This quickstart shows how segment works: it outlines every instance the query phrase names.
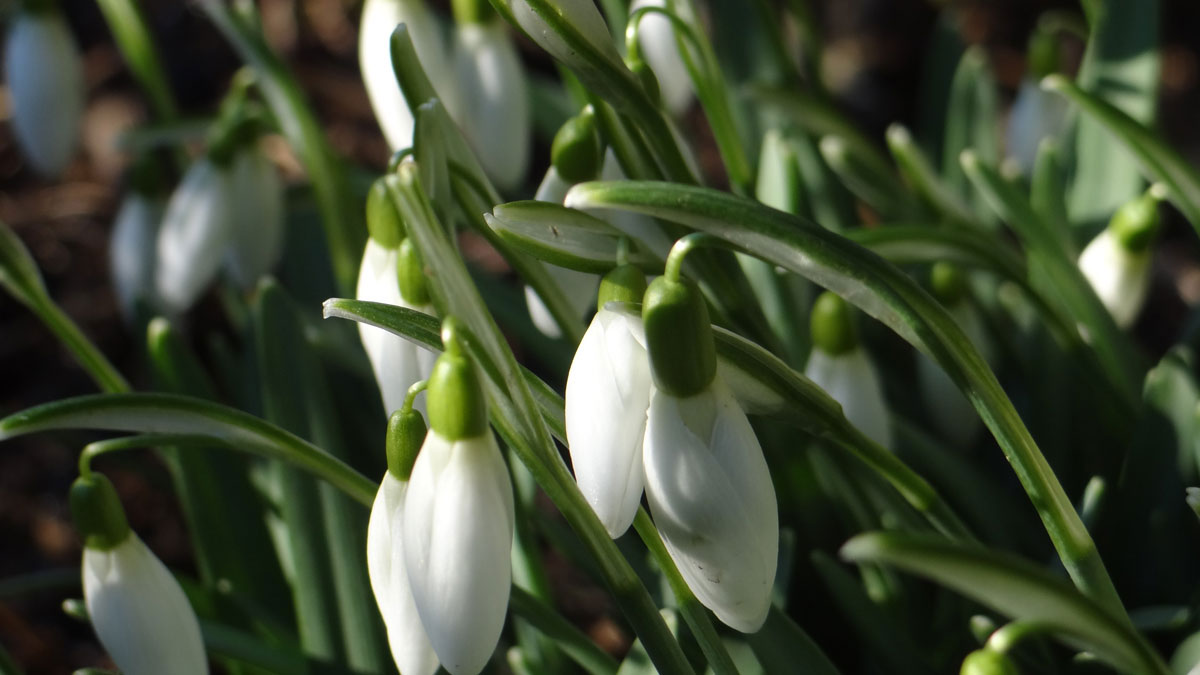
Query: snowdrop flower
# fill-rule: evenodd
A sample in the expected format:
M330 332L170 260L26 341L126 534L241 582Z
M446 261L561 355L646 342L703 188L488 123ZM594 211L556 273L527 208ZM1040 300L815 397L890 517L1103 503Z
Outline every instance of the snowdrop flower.
M218 271L230 240L232 219L231 198L233 191L229 169L218 165L212 158L205 157L192 164L170 198L157 239L156 293L166 312L176 314L186 311L200 296Z
M571 305L581 317L587 311L596 288L595 275L568 269L549 264L544 265L551 278L557 283ZM547 337L556 339L562 337L562 329L533 287L526 286L524 290L526 302L534 326ZM535 200L561 204L572 184L563 179L555 167L551 166L548 170L535 195Z
M401 23L406 24L421 65L445 105L452 110L456 106L446 97L454 98L453 81L449 75L448 60L439 25L426 6L424 0L366 0L363 7L358 48L358 58L365 86L375 115L392 150L398 150L412 146L414 119L395 76L391 61L390 40L394 29Z
M674 29L669 19L656 12L649 12L638 23L638 42L641 55L655 73L661 98L666 107L676 117L686 111L695 95L690 75L680 54ZM630 14L644 7L667 7L666 0L635 0L630 7ZM682 3L676 3L676 11L683 10Z
M109 262L113 285L121 312L129 322L135 317L139 301L152 308L157 304L154 298L156 237L163 213L163 205L158 199L142 193L135 186L123 199L115 217L109 243Z
M402 225L382 178L372 186L368 197L367 218L370 233L361 262L356 291L356 299L400 306L429 314L433 312L423 281L420 261L414 246L402 236ZM359 323L358 328L361 340L370 362L387 411L397 410L402 407L408 388L417 381L429 378L436 357L432 352L410 341L379 328ZM407 287L407 299L401 284L402 279ZM423 409L423 403L418 403L418 409Z
M97 473L77 478L70 491L72 515L85 542L83 557L83 591L88 614L99 639L119 669L127 675L159 675L163 673L182 675L206 675L208 669L197 618L179 584L163 564L130 529L114 489L107 479Z
M840 297L825 291L814 304L811 322L813 348L805 369L805 375L824 390L841 405L845 416L854 426L885 448L893 446L887 409L879 377L857 339L851 319L849 306Z
M1164 195L1161 186L1155 185L1143 195L1118 209L1107 227L1086 246L1078 261L1078 266L1119 327L1128 328L1133 324L1141 310L1149 290L1153 243L1159 224L1157 205Z
M695 284L679 277L678 243L668 261L666 274L649 285L643 304L644 326L654 385L648 410L643 450L645 489L653 517L670 554L697 598L728 626L746 633L757 631L767 618L776 569L778 549L778 515L774 489L761 447L745 415L727 385L717 373L715 347L703 298Z
M506 27L501 21L459 22L456 29L454 73L462 98L459 110L454 115L489 178L502 190L513 190L522 184L528 167L532 120L529 105L525 74Z
M251 289L261 276L269 272L281 256L284 234L284 194L282 181L270 160L256 147L251 146L237 151L230 164L230 240L224 263L230 278L243 289Z
M609 301L640 302L646 287L643 273L632 265L622 265L606 275L601 283L598 304L600 308L592 320L577 350L569 371L565 394L565 416L568 444L576 479L583 494L613 539L623 535L633 521L640 503L644 483L642 455L642 446L651 389L651 379L641 317L604 307Z
M9 91L15 137L23 153L38 172L51 177L57 176L65 169L77 147L84 104L84 87L82 65L78 50L62 15L55 6L47 8L26 9L17 13L11 22L4 51L5 78Z
M376 601L384 622L392 655L398 670L405 675L432 675L438 669L438 661L419 618L409 582L404 553L403 525L406 499L412 467L426 433L425 422L419 413L407 406L393 413L389 421L387 445L388 470L382 480L370 513L367 535L367 561L369 578Z
M507 469L488 424L485 397L474 366L461 348L452 317L443 325L444 354L439 358L428 385L429 431L414 466L404 507L403 538L405 562L418 614L440 662L453 675L472 675L481 671L493 653L503 629L511 587L511 550L514 528L514 507L511 484Z
M933 421L942 434L955 447L967 447L981 426L981 419L963 393L944 370L931 358L924 354L918 354L917 371L920 390ZM961 270L947 263L936 263L932 271L932 289L934 294L945 307L958 326L987 362L993 360L991 341L984 327L979 311L970 300L966 279Z

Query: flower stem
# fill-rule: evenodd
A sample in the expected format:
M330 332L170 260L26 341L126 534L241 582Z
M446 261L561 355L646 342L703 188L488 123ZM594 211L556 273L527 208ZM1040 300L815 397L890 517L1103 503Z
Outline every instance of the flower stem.
M103 391L112 393L127 392L131 390L130 385L115 367L62 309L47 296L32 303L31 307L47 326L73 354L80 365L87 371Z

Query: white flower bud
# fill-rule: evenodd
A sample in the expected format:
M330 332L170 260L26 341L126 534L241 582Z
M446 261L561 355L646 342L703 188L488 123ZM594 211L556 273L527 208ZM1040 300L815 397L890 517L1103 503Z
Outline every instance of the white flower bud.
M455 76L462 98L460 109L454 115L490 179L502 190L511 190L520 186L527 172L530 148L531 120L525 74L506 27L503 23L497 21L484 24L475 23L458 25L455 49Z
M422 0L366 0L362 12L358 54L361 73L375 116L392 151L412 146L414 119L396 79L391 61L390 40L395 27L402 23L406 25L422 67L447 109L455 107L450 99L455 97L453 81L449 76L448 60L439 25Z
M1040 144L1044 138L1058 136L1066 125L1068 106L1065 98L1044 90L1032 78L1024 78L1021 83L1009 115L1006 140L1008 156L1015 160L1022 173L1028 175L1032 172Z
M379 328L359 323L358 327L360 338L369 359L384 402L385 410L390 412L401 408L409 387L416 382L430 377L437 354L410 341ZM385 248L373 239L368 239L360 267L355 297L360 300L384 303L433 314L429 307L411 307L401 296L398 280L398 249ZM424 398L418 398L413 407L424 413Z
M1152 250L1134 251L1121 244L1110 228L1106 228L1086 246L1078 261L1078 266L1119 327L1127 328L1133 324L1141 310L1149 291Z
M805 375L824 390L842 406L843 412L848 421L874 441L886 448L892 448L892 439L888 413L878 375L863 349L857 346L845 352L833 355L814 347L805 369Z
M777 562L779 529L775 492L761 447L745 415L719 375L703 392L683 399L655 390L651 395L643 453L647 497L656 524L675 563L697 598L728 626L746 633L756 632L765 621L769 609Z
M418 614L440 662L453 675L474 675L484 668L495 649L504 625L511 586L511 550L514 528L514 507L510 477L490 429L481 435L451 442L432 429L427 435L413 469L404 509L403 532L405 561Z
M284 188L276 169L267 157L256 148L250 147L235 153L230 168L230 193L231 239L224 266L234 282L243 289L251 289L261 276L269 272L281 256L284 236Z
M410 586L404 557L403 530L404 508L409 484L388 472L382 480L370 513L367 534L367 564L370 583L387 631L387 636L393 658L399 671L407 675L432 675L438 669L438 661L418 615Z
M126 675L206 675L208 668L197 618L179 584L163 564L131 531L121 543L108 550L85 547L83 557L83 589L86 606L97 636L119 669Z
M565 394L565 419L569 448L576 479L583 494L612 538L620 537L632 523L640 503L644 482L642 446L652 383L640 318L601 308L594 317L577 350L568 375Z
M638 40L642 56L654 72L658 83L663 102L670 112L677 116L686 111L694 96L693 84L686 66L680 54L674 29L669 19L657 13L648 13L639 21ZM635 0L630 7L631 14L644 7L667 7L665 0ZM683 8L681 2L676 9Z
M123 200L114 220L109 247L109 262L113 285L120 310L128 321L134 317L137 304L140 299L152 308L157 304L154 299L156 239L163 212L162 204L133 190Z
M62 15L56 11L19 12L11 22L5 47L5 78L9 91L13 126L16 139L22 151L37 171L48 176L57 176L65 169L77 147L84 104L84 86L81 60L76 46Z
M204 158L195 162L188 170L170 198L157 239L156 292L165 312L176 314L186 311L201 295L217 273L229 243L231 226L231 188L229 171L218 166L208 159Z

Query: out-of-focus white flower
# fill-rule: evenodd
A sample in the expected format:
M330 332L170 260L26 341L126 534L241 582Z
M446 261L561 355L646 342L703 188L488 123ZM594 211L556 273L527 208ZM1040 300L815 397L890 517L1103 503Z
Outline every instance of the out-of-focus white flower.
M1027 175L1032 172L1041 141L1046 138L1058 136L1064 130L1068 108L1066 99L1053 93L1043 90L1035 80L1027 77L1021 82L1009 116L1007 130L1007 154L1015 161L1021 172Z
M1138 252L1133 251L1120 243L1111 229L1106 229L1094 238L1085 248L1079 257L1078 266L1104 305L1112 315L1118 326L1126 329L1133 324L1141 310L1149 290L1152 253L1149 249Z
M77 147L84 104L84 86L81 60L76 46L62 15L56 10L20 11L11 22L5 47L5 77L8 88L15 137L24 154L38 172L51 177L59 175L66 167Z
M511 585L511 548L514 529L514 507L510 477L490 429L477 436L452 441L439 434L435 420L415 463L405 504L403 527L405 561L418 614L441 664L454 675L473 675L481 671L494 651L504 624Z
M138 302L142 301L149 307L154 307L156 242L157 233L163 213L163 206L159 201L132 190L123 200L114 220L109 247L109 258L110 270L119 307L127 320L131 320L135 315Z
M386 627L388 640L393 658L399 671L405 675L432 675L438 669L438 661L420 620L412 594L405 562L403 528L405 505L409 482L401 480L389 471L382 480L370 513L367 535L367 561L369 577L374 595Z
M642 446L652 383L640 317L601 308L593 318L577 350L568 375L565 394L565 417L568 443L576 479L583 494L611 536L616 539L627 530L636 515L644 485Z
M694 88L686 66L679 52L675 32L670 20L654 11L645 15L639 22L638 39L642 57L654 72L658 83L663 102L672 115L680 115L688 108L694 96ZM635 0L630 7L631 14L644 7L667 7L665 0Z
M390 38L396 26L402 23L406 25L422 67L446 107L453 110L456 96L453 80L449 76L448 60L439 25L429 11L423 0L366 0L363 7L359 40L359 61L364 83L376 117L391 148L397 150L412 146L414 119L396 79L391 61Z
M234 154L230 168L230 243L225 260L225 267L233 281L244 289L252 288L261 276L270 271L281 255L284 235L284 195L282 181L270 160L258 148L248 147Z
M196 161L187 171L169 200L157 240L156 292L165 312L176 314L186 311L203 292L218 271L230 240L232 191L229 172L206 157Z
M385 409L390 412L401 408L408 388L417 381L428 378L436 358L435 353L380 328L359 323L358 328L361 340L369 359L384 401ZM369 238L361 262L356 291L356 299L391 304L432 314L431 307L414 307L405 302L401 295L398 280L398 248L385 248L373 238ZM416 409L424 411L424 401L417 400Z
M654 520L671 555L696 597L726 625L743 632L756 632L767 618L776 568L778 549L778 519L775 492L761 448L745 414L718 374L708 388L693 396L678 398L657 389L651 394L644 446L646 492Z
M850 350L834 355L814 347L805 368L805 375L839 403L847 420L873 440L886 448L892 448L892 438L887 409L878 375L863 349L857 346Z
M489 178L502 190L511 190L521 185L526 173L529 161L531 121L525 74L506 27L501 21L470 23L457 25L455 51L455 77L462 99L461 105L455 116Z

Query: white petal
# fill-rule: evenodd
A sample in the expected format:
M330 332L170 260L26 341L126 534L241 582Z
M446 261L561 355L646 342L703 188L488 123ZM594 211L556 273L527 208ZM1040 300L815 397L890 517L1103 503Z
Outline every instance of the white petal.
M208 671L205 654L198 623L193 610L175 578L134 533L109 552L85 548L83 559L83 586L86 605L99 640L125 675L205 675Z
M168 313L180 313L187 310L204 291L218 270L230 238L230 178L228 172L219 168L207 159L200 159L189 168L168 202L157 242L156 290Z
M447 57L439 26L422 0L366 0L363 7L359 40L359 62L367 92L377 119L391 148L397 150L412 146L414 120L395 77L390 56L390 39L396 25L405 23L422 66L447 108L454 108L450 100L455 94L447 63Z
M51 11L37 13L21 12L16 15L9 30L5 47L5 80L8 87L15 137L25 155L40 173L55 177L65 169L78 144L84 101L84 86L81 60L75 43L61 14Z
M673 116L685 112L693 97L693 86L685 64L679 52L674 31L670 20L657 13L649 13L640 20L638 38L642 55L655 74L664 103ZM666 7L666 0L635 0L630 7L630 14L643 7Z
M547 171L535 194L534 200L539 201L562 204L567 192L570 188L571 184L561 177L552 165Z
M390 649L398 670L406 675L432 675L438 668L437 658L420 621L409 584L404 558L402 534L404 507L408 484L387 473L381 483L370 514L367 537L367 560L369 577L376 601L386 627Z
M655 390L651 397L644 449L646 492L656 524L674 561L698 599L713 611L722 622L742 632L754 632L763 625L769 608L778 555L778 518L774 488L759 444L744 414L719 377L706 391L683 400Z
M463 99L457 119L489 178L502 190L511 190L521 185L529 163L531 120L525 75L518 56L504 25L498 21L488 24L470 24L458 26L455 53L455 74Z
M579 317L583 317L595 298L597 290L598 280L596 275L563 268L547 263L542 264L551 278L563 292L568 302ZM536 327L547 337L557 338L562 336L560 327L540 296L530 287L526 287L525 296L531 319Z
M490 431L477 438L451 442L430 431L415 464L406 501L403 531L406 563L413 594L423 625L443 666L454 675L472 675L481 671L494 651L504 625L511 584L511 550L514 516L512 489L506 467Z
M282 182L273 164L256 147L236 153L230 169L231 179L230 213L231 217L231 240L225 262L227 270L235 283L244 289L251 289L261 276L269 272L278 260L282 251L284 232L284 191Z
M1133 324L1141 310L1149 290L1151 254L1147 253L1133 254L1119 243L1106 228L1084 248L1078 262L1079 267L1102 302L1112 315L1119 327L1127 328Z
M115 217L109 245L109 261L113 284L120 308L127 319L133 319L136 304L139 299L146 300L150 306L154 305L154 274L157 232L163 213L163 205L156 200L152 200L132 191L123 201Z
M406 339L377 327L359 323L358 330L384 401L385 410L389 413L401 408L409 386L430 376L436 354ZM416 308L405 303L400 294L397 273L398 250L385 248L369 238L362 259L356 290L356 299L389 304L432 314L429 307ZM418 397L413 406L424 414L425 408L424 397Z
M1045 138L1059 135L1064 128L1068 108L1066 99L1053 93L1042 90L1038 83L1030 78L1025 78L1021 83L1010 113L1007 130L1007 153L1027 176L1032 172L1040 143Z
M857 348L847 353L833 356L814 348L805 369L805 375L824 390L841 405L845 416L851 423L870 438L887 449L892 447L891 428L879 378L863 350Z
M640 503L643 486L642 444L652 383L646 351L629 325L640 320L602 309L594 317L579 346L568 374L565 395L565 417L568 442L576 479L583 494L613 539L624 533L632 523Z

